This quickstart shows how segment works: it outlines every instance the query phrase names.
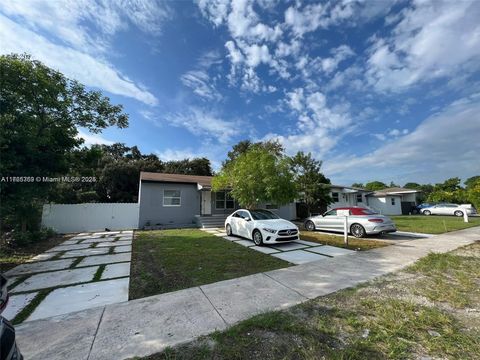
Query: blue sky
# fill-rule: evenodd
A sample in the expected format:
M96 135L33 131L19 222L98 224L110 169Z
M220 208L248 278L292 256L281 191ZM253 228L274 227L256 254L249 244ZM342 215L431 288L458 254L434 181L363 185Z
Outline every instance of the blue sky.
M323 161L324 172L335 183L347 184L379 180L403 184L408 181L438 182L455 175L465 179L480 172L480 1L368 1L294 2L233 0L156 2L147 0L117 1L70 0L60 1L7 1L0 2L0 53L25 52L92 88L100 89L116 103L122 103L130 117L129 129L110 128L97 135L79 129L88 144L120 142L139 146L142 152L155 153L163 160L208 156L217 170L232 145L243 139L259 140L276 139L283 143L289 155L302 150Z

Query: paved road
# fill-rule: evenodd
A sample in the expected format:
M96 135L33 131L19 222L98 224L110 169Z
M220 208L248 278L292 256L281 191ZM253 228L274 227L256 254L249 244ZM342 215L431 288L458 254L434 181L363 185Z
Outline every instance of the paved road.
M28 322L17 328L19 344L27 359L89 359L93 360L108 359L124 359L136 356L146 356L217 330L222 330L242 320L266 311L284 308L358 284L407 266L431 252L443 253L480 240L480 226L429 238L413 240L363 252L300 265L145 298L56 317Z

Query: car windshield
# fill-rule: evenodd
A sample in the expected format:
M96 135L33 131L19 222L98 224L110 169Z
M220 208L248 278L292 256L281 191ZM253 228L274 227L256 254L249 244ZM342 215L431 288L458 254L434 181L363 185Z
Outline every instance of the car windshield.
M272 212L267 210L250 210L250 213L253 219L256 220L262 220L279 219L279 216L278 216Z

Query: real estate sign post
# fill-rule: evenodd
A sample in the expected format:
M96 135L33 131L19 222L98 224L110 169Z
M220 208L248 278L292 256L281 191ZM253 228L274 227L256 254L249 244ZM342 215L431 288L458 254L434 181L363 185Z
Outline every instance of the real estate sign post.
M344 216L344 241L346 246L348 246L348 222L349 210L337 210L337 216Z

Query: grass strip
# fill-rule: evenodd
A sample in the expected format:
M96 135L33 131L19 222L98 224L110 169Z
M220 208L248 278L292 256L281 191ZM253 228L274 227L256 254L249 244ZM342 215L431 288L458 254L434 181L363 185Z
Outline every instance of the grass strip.
M40 290L33 300L16 315L12 321L13 324L16 325L26 320L43 300L47 297L50 292L54 290L55 289L43 289L45 290Z
M86 256L84 256L76 258L70 266L69 269L72 269L76 267Z
M100 281L103 273L106 267L106 264L101 264L103 265L100 265L95 274L92 281L95 282L96 282Z

